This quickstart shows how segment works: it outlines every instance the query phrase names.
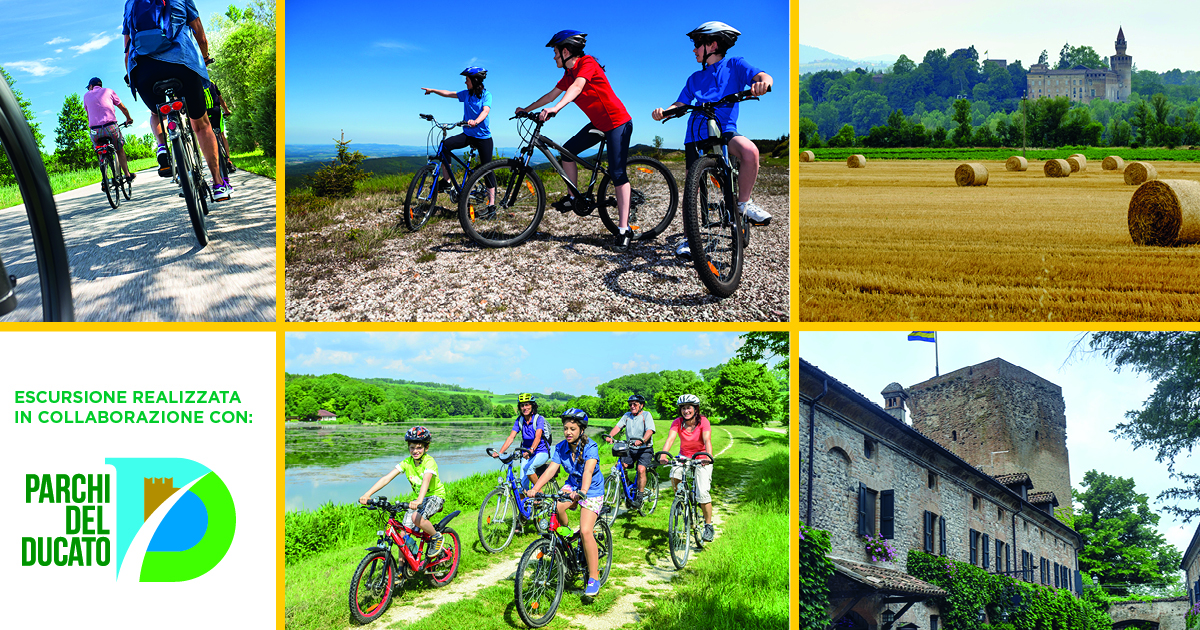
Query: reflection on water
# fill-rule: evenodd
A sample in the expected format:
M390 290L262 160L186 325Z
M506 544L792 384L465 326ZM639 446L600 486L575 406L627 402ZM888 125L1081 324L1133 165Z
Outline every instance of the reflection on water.
M403 437L407 428L349 425L318 425L307 423L286 423L285 428L285 510L314 509L327 502L353 503L376 482L409 455ZM476 423L427 423L434 436L430 453L437 460L441 481L449 482L483 472L494 471L498 477L502 474L502 466L484 453L487 447L499 448L511 430L511 425L483 425ZM400 475L378 493L390 497L399 496L413 491L407 479Z

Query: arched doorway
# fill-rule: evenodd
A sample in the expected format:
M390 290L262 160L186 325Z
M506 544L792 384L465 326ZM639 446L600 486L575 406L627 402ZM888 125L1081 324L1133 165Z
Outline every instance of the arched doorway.
M865 620L857 613L853 611L849 611L832 625L835 630L869 630L869 627Z
M1113 630L1159 630L1159 623L1151 621L1139 620L1129 620L1116 623L1113 624Z

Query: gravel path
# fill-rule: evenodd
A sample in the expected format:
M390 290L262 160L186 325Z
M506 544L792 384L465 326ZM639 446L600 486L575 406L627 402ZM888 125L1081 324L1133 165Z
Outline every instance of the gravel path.
M419 233L409 234L401 227L366 259L349 260L341 256L291 256L293 243L323 241L332 250L355 234L396 226L402 195L381 193L339 202L337 222L314 233L288 234L289 260L287 267L285 316L292 321L789 321L789 229L788 180L786 168L762 168L754 199L774 216L770 226L753 230L739 290L724 300L709 295L690 264L675 259L672 251L683 235L681 213L660 237L646 244L635 243L626 254L609 250L612 238L596 216L578 217L548 209L537 234L518 248L482 249L464 236L456 216L442 211ZM682 164L672 166L681 180Z

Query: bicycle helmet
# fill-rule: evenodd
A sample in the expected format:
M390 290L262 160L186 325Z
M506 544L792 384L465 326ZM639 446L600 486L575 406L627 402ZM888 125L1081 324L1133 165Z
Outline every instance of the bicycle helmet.
M431 432L425 427L419 425L408 429L405 435L405 441L410 443L412 442L416 442L428 444L431 442L432 438Z
M713 41L718 42L717 52L706 55L701 65L707 63L709 57L714 54L724 55L726 51L734 46L738 37L741 33L736 29L722 22L716 21L708 21L686 34L697 47Z
M646 400L642 395L638 394L633 394L628 398L627 402L631 403L633 402L637 402L645 406Z
M561 418L564 423L568 421L575 422L580 425L581 429L586 429L589 422L589 418L585 411L575 408L570 408L562 413Z
M98 86L103 87L101 79L97 77L94 77L89 80L88 85L88 89Z
M587 34L579 31L571 30L562 30L555 34L546 45L546 47L556 48L566 48L571 55L563 57L562 61L564 65L570 60L580 55L585 47Z
M676 404L677 408L687 404L694 405L698 410L700 406L700 400L697 396L690 394L685 394L678 397Z
M487 70L481 67L475 66L470 66L463 70L460 75L469 77L473 79L483 81L487 76Z
M532 404L532 412L536 413L538 409L538 403L535 397L531 394L527 393L523 393L518 396L518 411L521 404L528 403Z

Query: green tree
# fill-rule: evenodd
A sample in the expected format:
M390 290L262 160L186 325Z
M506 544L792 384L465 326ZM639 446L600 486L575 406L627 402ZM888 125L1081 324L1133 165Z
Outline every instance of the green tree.
M370 178L371 173L360 171L360 165L367 157L356 150L351 153L348 148L351 141L344 140L344 131L340 140L334 139L337 149L337 158L308 177L308 183L316 196L327 197L347 197L353 194L356 182Z
M953 137L955 144L961 147L966 146L970 143L972 135L971 118L971 102L965 99L956 99L953 104L954 110L953 120L958 124L954 132Z
M679 397L685 394L692 394L701 399L701 410L712 409L706 405L711 401L711 384L698 380L686 381L676 380L671 382L656 394L652 402L657 418L670 419L678 415L676 403Z
M856 138L854 128L851 124L844 124L837 134L830 138L828 143L830 147L837 147L841 148L854 146Z
M40 123L34 121L34 115L31 102L24 97L21 91L14 87L15 79L0 65L0 74L10 87L23 114L31 129L35 144L40 147L44 138L40 128ZM3 155L0 148L0 184L15 184L15 177L10 163Z
M1188 522L1200 515L1200 474L1183 472L1176 468L1176 458L1193 450L1200 442L1200 331L1106 331L1091 334L1088 344L1091 352L1098 353L1118 371L1126 368L1147 376L1156 388L1140 409L1126 411L1126 422L1119 424L1113 431L1118 437L1130 440L1135 448L1147 447L1155 450L1156 461L1167 463L1170 477L1183 485L1160 492L1157 498L1165 511Z
M762 426L776 417L779 412L779 383L761 364L732 358L722 370L712 389L712 403L714 411L727 423L755 426Z
M493 417L500 418L516 418L517 412L513 405L507 404L501 404L493 406Z
M653 145L655 148L657 154L661 154L661 150L663 145L664 140L662 136L656 135L653 140Z
M1081 535L1084 545L1079 557L1080 569L1104 585L1122 585L1122 589L1109 591L1124 596L1123 587L1134 585L1170 586L1179 581L1176 572L1181 561L1181 553L1155 530L1160 517L1149 509L1147 495L1135 492L1133 478L1114 477L1091 469L1085 474L1081 485L1085 490L1073 494L1081 507L1074 519L1074 527Z
M1070 59L1071 51L1071 47L1068 43L1064 43L1064 45L1060 51L1060 57L1058 62L1055 67L1057 69L1067 69L1071 67Z
M628 399L633 393L614 389L610 389L602 399L599 408L599 413L601 417L610 418L620 418L628 409Z
M268 155L274 155L275 84L276 38L274 0L257 0L243 10L231 5L223 16L216 16L210 21L210 53L215 60L208 68L212 80L220 87L222 94L233 110L227 134L232 150L248 150L257 145Z
M1044 49L1040 54L1038 60L1038 64L1046 64L1048 61L1048 51Z
M756 362L768 366L771 358L777 360L771 369L782 370L786 373L789 369L789 351L790 345L788 332L780 331L764 331L760 332L749 332L739 336L743 341L743 345L739 347L736 356L739 360Z
M65 99L59 115L56 130L56 147L55 156L59 162L76 169L83 168L92 163L94 152L89 135L87 115L80 96L72 91Z
M904 54L901 54L893 65L893 73L897 75L902 75L907 74L916 69L916 64Z

